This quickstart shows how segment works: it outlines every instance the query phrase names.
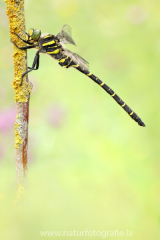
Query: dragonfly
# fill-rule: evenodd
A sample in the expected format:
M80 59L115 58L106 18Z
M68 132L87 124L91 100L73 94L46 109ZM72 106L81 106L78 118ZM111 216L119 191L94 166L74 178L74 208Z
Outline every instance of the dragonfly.
M119 97L112 89L96 76L89 71L89 63L84 59L76 53L72 52L65 48L65 44L71 44L76 45L72 37L71 31L71 27L68 25L64 25L61 30L56 36L52 34L46 33L41 34L41 30L31 28L26 35L26 39L22 39L18 34L11 32L14 34L24 42L29 45L24 47L20 47L15 43L11 41L18 49L24 50L33 48L37 49L33 62L32 67L28 67L28 70L22 74L21 81L20 85L22 85L24 76L28 73L34 70L38 70L39 66L40 53L44 53L49 55L53 58L59 62L59 65L65 68L69 68L71 67L76 69L87 76L100 86L128 113L130 117L138 123L138 125L145 127L144 123L138 115Z

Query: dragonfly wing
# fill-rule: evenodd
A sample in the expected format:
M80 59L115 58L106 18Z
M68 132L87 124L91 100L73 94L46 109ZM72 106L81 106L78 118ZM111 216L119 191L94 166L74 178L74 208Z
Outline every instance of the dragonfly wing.
M71 27L68 25L64 25L61 30L60 33L57 34L57 37L60 41L61 42L65 44L72 44L76 46L75 42L74 41L71 36Z
M79 64L80 66L86 70L90 69L89 68L89 63L87 61L77 54L72 52L67 49L66 48L63 52L63 54L68 56L76 63L74 64Z

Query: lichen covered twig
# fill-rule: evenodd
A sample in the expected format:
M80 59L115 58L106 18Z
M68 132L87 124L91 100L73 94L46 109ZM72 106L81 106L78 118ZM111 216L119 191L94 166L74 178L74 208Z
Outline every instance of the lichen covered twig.
M17 177L18 195L18 201L22 198L24 201L23 193L27 191L27 162L28 140L28 128L29 106L29 99L32 87L32 84L28 80L27 74L23 79L23 83L20 87L21 78L22 74L26 71L27 67L27 56L26 51L17 48L13 45L14 51L13 55L14 63L14 79L12 83L15 93L15 100L17 107L17 114L15 124L15 144L16 166ZM19 38L15 36L12 32L16 33L24 38L25 38L25 25L24 4L24 0L5 0L7 7L7 13L9 21L10 33L10 39L14 42L19 46L26 46Z

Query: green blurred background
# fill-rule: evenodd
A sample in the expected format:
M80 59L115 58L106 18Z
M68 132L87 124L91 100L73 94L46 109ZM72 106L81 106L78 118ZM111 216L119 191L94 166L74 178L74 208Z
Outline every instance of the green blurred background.
M13 209L14 201L16 197L16 179L14 153L14 128L15 112L14 93L11 83L13 79L13 47L10 41L8 19L6 15L6 7L4 2L0 1L0 146L0 212L1 224L0 239L41 239L40 231L71 231L75 230L80 231L113 231L117 230L122 231L132 231L132 239L139 240L160 239L160 206L159 202L160 192L159 164L160 154L160 113L159 108L160 96L159 92L160 86L160 0L98 0L26 0L25 9L27 31L32 27L56 35L64 24L72 26L72 36L78 47L66 45L68 49L79 54L90 63L90 71L96 75L112 88L140 117L146 123L146 129L137 125L106 92L84 75L74 69L65 69L59 66L52 58L42 54L40 58L40 69L29 74L29 78L34 87L31 95L30 106L29 131L29 156L28 173L31 204L24 209ZM28 50L28 65L31 66L36 50ZM107 237L110 238L123 239L127 237ZM90 238L99 239L103 236L99 236Z

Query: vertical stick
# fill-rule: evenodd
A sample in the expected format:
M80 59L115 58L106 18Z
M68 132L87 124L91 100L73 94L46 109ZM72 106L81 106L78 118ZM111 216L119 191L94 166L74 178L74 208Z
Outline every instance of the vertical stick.
M13 55L14 61L14 79L12 83L13 87L15 91L15 100L17 108L17 112L15 124L15 152L16 166L17 182L17 186L18 190L16 203L22 202L27 204L27 197L28 193L27 184L27 172L28 138L28 131L29 109L29 99L32 87L32 84L28 80L28 74L23 79L23 83L20 87L21 78L22 74L27 70L27 56L26 51L17 48L13 45L14 51ZM24 4L24 0L4 0L7 5L7 13L9 21L10 32L16 33L25 39L25 25ZM27 45L24 43L17 37L14 34L10 33L10 36L13 42L15 42L19 47Z

